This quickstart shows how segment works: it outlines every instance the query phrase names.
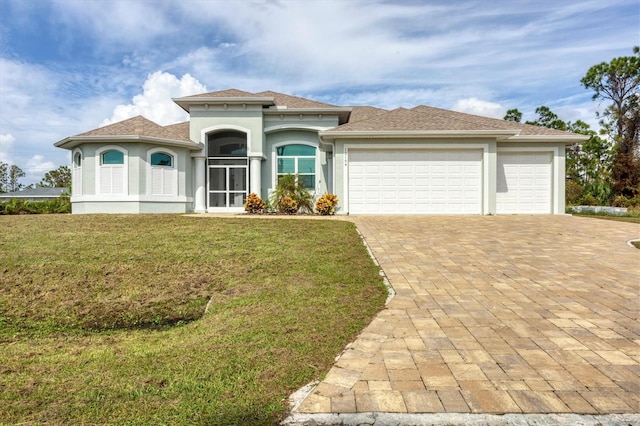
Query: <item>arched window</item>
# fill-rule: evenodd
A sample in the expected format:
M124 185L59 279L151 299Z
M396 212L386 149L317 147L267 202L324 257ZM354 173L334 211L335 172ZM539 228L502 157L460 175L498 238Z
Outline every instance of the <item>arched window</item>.
M113 150L109 150L102 153L101 158L101 165L124 165L124 154L120 151Z
M96 154L99 158L99 167L97 167L96 183L97 187L97 194L106 195L127 195L128 191L127 172L127 151L122 148L113 146L108 146L98 150Z
M247 156L247 134L236 130L227 130L207 134L207 147L208 157Z
M147 188L150 195L171 196L177 195L178 175L175 165L176 154L169 150L156 148L149 151L148 156Z
M316 148L309 145L295 144L276 147L277 179L279 180L281 176L289 174L297 175L307 189L314 190L316 185Z
M82 152L78 150L73 152L72 181L71 186L73 195L82 195Z
M173 167L173 156L167 153L163 152L156 152L151 154L151 158L150 162L152 166L158 166Z

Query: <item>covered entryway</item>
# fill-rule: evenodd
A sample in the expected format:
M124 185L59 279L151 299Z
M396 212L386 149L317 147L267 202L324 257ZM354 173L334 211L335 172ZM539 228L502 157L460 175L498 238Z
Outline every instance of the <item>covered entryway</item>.
M498 152L497 159L497 179L496 212L500 214L552 214L552 152Z
M237 212L243 211L243 206L248 194L249 172L249 160L247 156L247 137L245 133L233 130L227 130L207 134L207 157L208 167L207 182L208 186L207 211L214 211Z
M424 150L372 150L349 149L348 154L348 205L350 214L482 214L482 149L438 150L434 149Z

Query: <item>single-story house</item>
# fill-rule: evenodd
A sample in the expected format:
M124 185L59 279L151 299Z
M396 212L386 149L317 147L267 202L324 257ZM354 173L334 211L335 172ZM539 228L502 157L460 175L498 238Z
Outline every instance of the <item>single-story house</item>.
M38 187L12 192L0 193L0 202L10 201L12 199L16 199L30 201L46 201L58 198L69 193L69 188L63 187Z
M186 122L163 126L140 116L63 139L54 145L69 150L72 155L72 213L241 212L247 195L253 192L266 199L282 174L297 174L317 197L326 192L337 194L340 202L335 211L340 214L565 214L565 146L586 140L584 136L541 127L483 117L426 106L388 110L364 106L338 106L270 91L254 93L232 89L172 99L191 117Z

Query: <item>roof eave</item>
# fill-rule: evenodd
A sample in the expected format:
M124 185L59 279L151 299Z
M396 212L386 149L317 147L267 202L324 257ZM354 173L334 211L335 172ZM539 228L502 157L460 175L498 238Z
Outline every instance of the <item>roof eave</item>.
M301 108L279 108L269 108L263 110L264 115L284 115L307 114L337 115L339 119L339 123L342 124L348 120L349 115L352 111L352 107L323 107Z
M507 139L508 142L547 142L554 143L563 142L567 145L584 142L591 138L587 135L571 134L564 135L516 135Z
M495 138L502 140L515 136L519 132L510 130L492 130L488 131L482 130L465 131L451 130L426 130L404 131L343 131L329 130L319 133L320 137L328 140L341 139L370 138L374 139L399 137L404 138L463 138L476 137Z
M84 143L102 143L109 142L113 143L124 142L147 142L167 146L183 147L194 151L202 149L202 146L192 141L185 141L170 139L149 136L131 135L96 135L92 136L75 136L66 138L58 142L54 143L54 146L65 149L72 149Z
M265 97L261 96L260 97L255 96L251 97L192 97L172 98L173 101L186 111L189 112L189 106L196 105L212 105L235 104L266 105L275 105L275 101L274 97L270 96Z

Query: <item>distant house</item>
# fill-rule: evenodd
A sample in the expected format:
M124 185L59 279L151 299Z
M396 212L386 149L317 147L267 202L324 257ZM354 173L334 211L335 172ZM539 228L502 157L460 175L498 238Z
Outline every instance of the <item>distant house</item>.
M585 136L534 126L423 106L390 110L364 106L337 106L271 91L252 93L232 89L173 99L190 115L189 121L164 127L140 116L61 140L54 145L71 151L73 188L71 200L73 213L216 212L241 212L249 192L267 198L283 174L296 174L316 197L328 192L336 194L340 201L336 213L345 214L565 214L565 146L586 140Z
M19 191L6 193L0 193L0 202L10 201L12 199L17 199L31 201L42 201L54 199L69 193L69 188L42 188L37 188L27 189Z

